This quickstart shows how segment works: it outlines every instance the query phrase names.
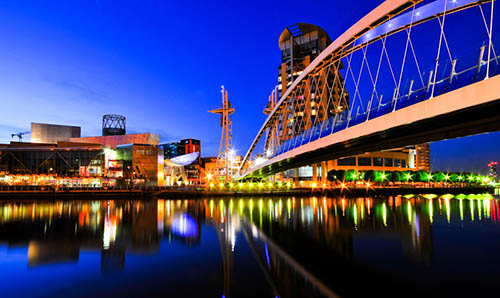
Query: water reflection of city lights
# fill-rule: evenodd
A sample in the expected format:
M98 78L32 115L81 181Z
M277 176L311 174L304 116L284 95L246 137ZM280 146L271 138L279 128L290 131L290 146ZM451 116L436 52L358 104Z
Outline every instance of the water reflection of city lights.
M198 230L197 224L195 220L190 216L186 214L180 214L175 217L174 218L171 223L171 228L174 233L180 236L187 237L193 237L197 236Z

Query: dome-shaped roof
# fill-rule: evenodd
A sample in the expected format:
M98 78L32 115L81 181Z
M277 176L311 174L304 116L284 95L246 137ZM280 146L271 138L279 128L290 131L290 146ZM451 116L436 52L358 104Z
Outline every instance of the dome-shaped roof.
M296 23L295 25L289 26L284 29L279 38L279 46L282 51L283 49L282 45L289 40L291 36L297 37L311 32L318 31L318 38L326 37L327 44L331 44L331 39L326 31L320 27L312 24L304 23Z

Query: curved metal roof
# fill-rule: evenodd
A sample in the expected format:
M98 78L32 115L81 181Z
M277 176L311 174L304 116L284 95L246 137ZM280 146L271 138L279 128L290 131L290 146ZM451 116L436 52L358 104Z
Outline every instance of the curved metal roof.
M290 35L291 36L297 37L311 32L318 31L318 38L326 37L327 41L327 45L331 43L331 39L326 31L320 27L312 24L304 23L296 23L295 25L289 26L283 30L279 38L279 46L282 51L283 49L282 44L286 41L290 39Z

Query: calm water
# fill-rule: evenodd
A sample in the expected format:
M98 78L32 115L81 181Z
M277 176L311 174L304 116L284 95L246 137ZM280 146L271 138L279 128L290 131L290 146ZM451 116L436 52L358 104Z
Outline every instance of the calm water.
M40 201L0 201L0 297L72 296L85 297L135 296L155 297L314 297L339 295L343 297L364 296L480 296L496 292L500 273L500 216L499 201L488 195L452 196L426 196L413 197L341 198L279 198L180 200Z

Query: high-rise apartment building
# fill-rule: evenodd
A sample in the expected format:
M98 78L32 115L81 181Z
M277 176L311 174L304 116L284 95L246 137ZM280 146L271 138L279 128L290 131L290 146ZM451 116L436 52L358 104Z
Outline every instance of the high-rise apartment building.
M285 141L326 120L345 110L349 104L349 96L346 92L342 92L344 80L339 71L344 65L331 65L329 71L323 74L318 74L300 90L292 95L293 104L288 109L284 109L281 113L277 127L280 141ZM281 63L278 68L278 93L276 97L280 98L313 60L330 44L331 40L326 31L315 25L303 23L298 23L287 28L280 34L279 45L282 56ZM269 113L274 103L270 99L264 113Z
M344 79L340 73L344 66L340 63L332 66L327 74L319 74L306 84L307 90L294 90L293 104L281 112L276 128L279 142L284 142L310 128L348 109L349 105L349 94L344 88ZM282 56L281 63L278 68L278 82L277 93L273 92L264 110L264 114L270 114L276 104L292 84L294 80L298 78L309 64L331 43L331 39L325 30L315 25L303 23L298 23L284 29L279 38L279 45ZM324 167L326 171L330 169L336 169L355 168L361 170L373 169L390 171L407 168L430 171L430 152L429 143L378 152L367 153L360 155L324 162L320 165L312 165L311 171L313 180L316 175L317 167ZM325 92L319 86L321 80L326 80L329 92ZM270 133L265 143L272 142ZM293 175L297 176L298 168Z
M423 144L415 145L416 155L416 161L415 168L419 170L423 170L430 171L430 147L429 143L425 143Z

